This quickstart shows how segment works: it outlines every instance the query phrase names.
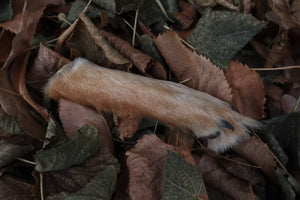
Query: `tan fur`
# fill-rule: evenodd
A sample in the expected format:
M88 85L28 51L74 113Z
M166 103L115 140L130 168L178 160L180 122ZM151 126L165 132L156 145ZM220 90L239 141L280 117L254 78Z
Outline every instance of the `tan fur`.
M220 133L216 138L208 139L208 148L217 152L221 152L231 147L240 140L248 137L246 126L251 128L257 128L259 123L232 110L230 105L208 94L187 87L183 85L167 81L158 80L120 71L103 68L96 65L82 58L77 58L52 77L45 88L45 94L55 99L65 98L78 103L94 107L99 110L114 112L123 117L129 116L136 117L152 117L172 127L181 129L192 133L198 137L208 137L219 131ZM234 131L228 128L220 126L220 119L225 120L232 125Z

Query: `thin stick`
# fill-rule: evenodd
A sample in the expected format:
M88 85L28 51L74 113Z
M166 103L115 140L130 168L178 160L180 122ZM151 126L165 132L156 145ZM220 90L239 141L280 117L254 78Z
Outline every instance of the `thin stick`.
M21 96L21 94L16 93L12 91L2 88L0 88L0 90L1 90L8 93L18 96Z
M29 164L33 165L37 165L37 163L32 161L27 160L22 158L16 158L16 159L26 163Z
M43 191L43 176L41 172L40 175L40 188L41 200L44 200Z
M154 131L153 131L155 135L157 128L158 124L158 120L156 120L155 127L154 126Z
M136 9L134 24L133 31L132 43L132 47L134 47L135 41L136 29L137 21L139 10L139 8Z
M300 65L295 65L297 66L288 66L284 67L272 68L251 68L252 70L259 71L275 71L280 70L295 69L300 69Z
M133 31L134 31L134 27L132 27L132 25L125 19L123 19L124 23L127 25L128 25L129 28ZM137 33L134 34L140 39L140 35Z
M93 0L89 0L89 1L86 6L82 12L83 13L85 13L87 10L92 1Z

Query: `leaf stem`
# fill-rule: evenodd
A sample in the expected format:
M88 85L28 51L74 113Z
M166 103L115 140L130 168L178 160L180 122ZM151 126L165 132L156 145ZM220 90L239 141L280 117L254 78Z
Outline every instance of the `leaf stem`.
M135 41L136 29L137 21L139 10L139 8L136 9L134 24L133 31L132 43L132 47L134 47Z
M43 175L40 171L39 175L40 173L40 190L41 200L44 200L43 191Z
M297 112L296 111L299 105L300 101L300 96L299 96L296 104L294 108L293 112Z
M37 165L37 163L32 161L27 160L22 158L16 158L16 159L26 163L29 164L33 165Z
M288 66L284 67L272 68L251 68L252 70L259 71L275 71L280 70L295 69L300 69L300 65L295 65L297 66Z

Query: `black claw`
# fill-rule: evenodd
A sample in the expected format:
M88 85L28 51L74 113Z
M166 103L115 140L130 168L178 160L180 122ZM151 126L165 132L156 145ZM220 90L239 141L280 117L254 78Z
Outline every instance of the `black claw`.
M228 122L222 119L220 119L220 123L219 126L222 127L230 129L233 131L234 131L234 129L232 125Z
M221 134L220 131L217 131L213 133L208 136L204 137L206 139L213 139L217 137Z
M231 109L237 112L239 112L234 106L230 104Z

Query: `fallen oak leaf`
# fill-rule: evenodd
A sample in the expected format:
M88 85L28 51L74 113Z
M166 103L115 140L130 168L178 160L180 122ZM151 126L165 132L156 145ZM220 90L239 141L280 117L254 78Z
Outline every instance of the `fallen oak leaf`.
M230 89L226 79L222 70L221 70L206 58L191 51L184 46L177 35L173 30L168 30L154 39L154 42L163 56L165 60L179 81L186 85L190 87L210 94L229 103L233 102L232 101L231 89Z
M264 117L264 110L265 96L264 87L262 82L258 73L252 70L247 66L235 61L232 61L229 66L228 70L225 74L227 80L232 90L233 96L232 104L239 112L249 117L256 119L260 119Z
M122 39L104 30L100 30L101 33L110 44L115 48L125 57L131 60L133 63L142 74L156 78L166 80L167 76L165 71L162 65L156 60L148 55L143 53L136 49L132 47L129 43Z

